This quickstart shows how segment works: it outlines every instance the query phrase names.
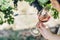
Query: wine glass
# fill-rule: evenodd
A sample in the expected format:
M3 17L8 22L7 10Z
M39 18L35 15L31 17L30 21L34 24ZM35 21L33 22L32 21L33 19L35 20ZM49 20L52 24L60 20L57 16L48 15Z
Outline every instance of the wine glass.
M47 8L44 8L39 12L38 13L40 17L38 18L40 23L41 21L42 23L47 22L50 18L49 14L47 13L49 12ZM35 25L35 28L31 29L30 31L33 36L39 36L40 34L39 27L38 29Z
M39 14L39 19L38 17L39 21L43 22L43 23L48 21L50 19L49 10L47 8L43 8L38 14Z

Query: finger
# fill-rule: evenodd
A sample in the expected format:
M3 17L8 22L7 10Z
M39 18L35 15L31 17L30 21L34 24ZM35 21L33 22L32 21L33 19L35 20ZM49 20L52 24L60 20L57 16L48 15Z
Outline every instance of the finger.
M38 26L36 27L42 30L42 27L40 22L38 22L36 26Z
M39 24L40 29L44 30L44 26L43 28L42 24Z
M42 29L44 31L48 29L48 26L47 26L42 23L39 25L40 29Z
M43 30L39 29L40 32L43 36L43 33L44 35Z
M46 24L45 26L42 22L41 25L42 27L46 27Z
M39 29L41 27L39 25L42 23L38 22L36 25Z
M40 29L39 30L41 35L44 37L46 36L44 31Z
M38 27L36 28L43 30L40 28L41 22L38 22L36 26Z
M38 22L36 26L38 26L36 27L42 30L45 30L46 28L46 27L42 22Z

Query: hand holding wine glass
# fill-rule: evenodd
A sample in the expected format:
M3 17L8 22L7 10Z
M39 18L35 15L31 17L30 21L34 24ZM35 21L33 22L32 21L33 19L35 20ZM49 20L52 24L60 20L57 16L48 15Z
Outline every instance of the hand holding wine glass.
M48 14L48 10L44 8L43 7L43 11L42 9L38 14L39 23L43 23L48 21L50 17ZM39 36L40 35L39 28L35 26L35 28L31 30L30 30L33 35L35 36Z
M39 22L38 22L36 26L38 27L36 28L39 28L40 33L45 39L50 40L60 40L60 36L52 33L49 28L45 28L47 27L49 27L44 24L43 23L48 21L50 18L51 17L47 14L46 18L45 16L38 15ZM44 17L45 17L45 18L44 19ZM43 20L43 21L42 22L42 20Z
M50 28L46 28L47 26L42 23L47 22L48 22L50 18L50 15L48 14L48 10L44 8L43 10L38 13L38 17L39 21L36 26L38 27L41 34L44 38L49 39L50 38L52 34L49 29Z

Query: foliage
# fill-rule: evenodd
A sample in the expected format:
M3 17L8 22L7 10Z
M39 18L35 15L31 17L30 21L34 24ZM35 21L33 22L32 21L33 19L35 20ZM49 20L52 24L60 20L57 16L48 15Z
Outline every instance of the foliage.
M59 13L56 9L52 7L51 3L46 3L50 0L38 0L38 1L43 8L47 8L50 12L51 10L52 15L55 19L59 18Z
M0 25L6 22L10 23L8 24L13 24L14 22L13 12L12 9L13 9L9 4L11 0L0 0ZM59 18L59 12L55 9L51 6L53 5L46 3L49 1L47 0L38 0L39 3L42 7L43 5L43 9L45 7L50 11L52 12L52 16L56 19L57 18ZM1 38L0 36L0 40L23 40L23 37L19 36L19 38L17 37L18 33L19 32L14 31L16 32L11 32L11 34L8 38L4 38L3 37ZM36 39L32 36L30 36L25 39L27 40L34 40ZM24 0L30 3L34 2L36 0Z
M10 1L12 0L0 0L0 24L4 24L2 23L7 22L10 24L12 24L14 22L14 18L12 17L13 13L12 9L13 9L10 5ZM3 17L1 15L2 13Z
M53 8L51 4L47 4L45 7L50 11L51 11L52 15L55 19L59 18L59 12L54 8Z
M14 22L13 12L12 9L14 9L10 6L10 2L12 2L12 0L0 0L0 24L4 24L2 23L7 22L10 24L13 24ZM50 0L38 0L39 4L44 8L45 7L49 8L47 9L52 11L52 15L55 19L58 18L59 18L59 12L55 9L54 9L50 3L48 4L47 2ZM30 4L36 0L24 0L26 1L30 3Z
M30 3L34 2L36 0L24 0Z
M39 5L43 7L44 9L46 7L50 12L51 10L52 15L55 19L59 18L59 13L56 9L52 7L51 3L47 3L50 1L48 0L38 0ZM24 0L27 1L31 3L35 0Z
M12 0L0 0L0 10L6 10L10 5L10 1Z
M39 3L43 5L44 4L45 4L50 0L38 0Z

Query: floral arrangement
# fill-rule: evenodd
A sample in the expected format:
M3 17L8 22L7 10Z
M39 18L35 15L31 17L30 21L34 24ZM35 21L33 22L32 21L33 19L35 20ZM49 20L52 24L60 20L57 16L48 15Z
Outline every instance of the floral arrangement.
M9 24L11 24L13 19L12 14L13 16L13 10L12 12L13 6L13 1L11 0L0 0L0 24L2 24L6 22ZM2 17L2 15L3 15L3 16ZM10 21L9 22L9 20L10 20Z
M37 13L38 11L36 7L30 5L31 3L35 2L36 0L21 0L21 1L18 0L18 2L16 2L17 5L14 4L14 2L15 0L13 1L13 0L0 0L0 26L2 27L0 29L4 29L4 28L10 28L10 27L7 26L10 26L11 24L14 24L12 25L13 27L11 28L16 29L16 27L17 27L17 29L19 29L19 26L21 26L22 24L24 24L25 21L26 21L26 23L31 23L29 24L31 28L33 24L34 25L38 20L37 20ZM47 7L49 11L51 11L52 14L51 14L56 19L56 18L59 18L59 12L57 10L52 7L51 3L47 3L49 0L37 0L40 6L42 6L44 8L44 7ZM23 23L22 22L21 23L17 23L20 22L23 17L23 20L22 21L25 20ZM26 15L26 16L21 16L21 15ZM25 25L23 27L25 26L28 25L28 24ZM14 7L14 6L17 6L17 7ZM31 16L31 15L34 15L34 16ZM20 18L20 15L22 18ZM29 18L32 18L32 19L29 19ZM16 15L18 15L17 17ZM29 21L27 21L29 19ZM28 26L27 28L29 28ZM31 21L31 22L28 22ZM26 17L26 16L28 16ZM26 18L24 19L24 18ZM15 24L17 24L15 25ZM5 26L5 25L7 25ZM28 18L27 18L28 17ZM27 19L27 20L26 20ZM35 21L34 21L35 20ZM19 24L19 25L18 24ZM20 25L21 24L21 25ZM30 25L31 24L31 25ZM17 26L16 26L17 25ZM25 27L26 28L26 27Z
M36 1L36 0L23 0L23 1L18 1L18 2L16 2L16 4L14 5L14 1L16 1L16 0L13 1L13 0L0 0L0 32L3 33L3 34L0 34L0 38L1 40L40 40L40 37L39 36L38 37L35 37L28 33L25 33L26 31L24 30L24 33L23 30L22 31L20 29L25 29L26 28L28 29L29 28L28 32L30 30L30 28L36 27L34 26L36 22L37 23L38 22L38 19L37 19L37 12L39 11L37 9L36 7L32 6L30 4ZM47 7L49 11L51 12L51 14L55 19L59 18L59 14L56 9L53 8L52 5L50 3L49 4L47 3L49 0L37 0L40 6L42 6L44 8L44 7ZM58 22L53 20L54 22L49 21L47 24L51 25L52 24L53 26L54 22L57 23ZM7 31L3 29L9 29L12 28L13 30L7 30ZM14 31L14 30L19 30L19 31ZM4 35L1 37L1 35ZM51 18L50 20L52 20ZM18 4L16 5L16 4ZM24 25L24 24L26 24ZM28 26L30 26L28 27ZM1 30L3 30L1 31ZM24 35L24 34L26 34ZM16 6L17 6L17 7ZM5 34L5 35L4 34ZM7 37L6 37L7 36Z
M38 21L37 17L37 13L38 11L36 7L32 6L30 6L29 2L24 1L20 1L17 3L18 7L17 5L17 10L16 10L13 12L18 14L19 15L14 17L15 21L14 19L14 25L16 25L12 27L14 31L15 30L19 30L32 28L35 26Z
M12 20L14 20L13 13L12 9L14 9L13 1L11 0L0 0L0 28L1 30L9 26L9 24L13 24L14 21Z

